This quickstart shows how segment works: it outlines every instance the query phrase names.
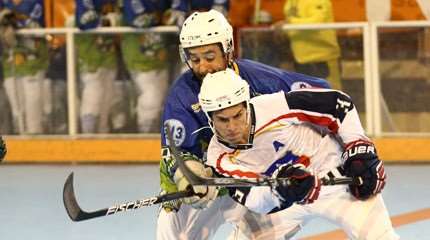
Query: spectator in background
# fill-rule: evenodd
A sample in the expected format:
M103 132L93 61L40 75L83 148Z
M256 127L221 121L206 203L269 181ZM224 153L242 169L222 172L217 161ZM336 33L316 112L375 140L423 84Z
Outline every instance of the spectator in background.
M336 30L329 30L288 30L288 35L295 62L294 63L295 71L309 75L314 76L328 80L334 89L341 89L340 70L339 62L340 50L336 34ZM330 0L287 0L284 7L285 21L276 24L276 29L281 28L285 24L306 24L329 23L334 21L332 5Z
M45 71L47 67L47 51L45 39L39 36L16 36L14 30L24 28L40 28L44 26L43 9L43 0L10 1L4 0L0 0L0 24L6 26L5 31L0 34L3 39L4 54L2 60L4 72L4 86L11 106L13 118L14 131L20 134L37 134L44 133L46 128L46 119L52 110L50 106L51 100L50 92L46 90L46 86L49 85L49 80L45 78Z
M82 89L80 115L81 129L82 133L105 133L110 132L112 126L122 125L120 124L111 123L111 119L115 119L115 116L111 116L111 109L119 95L115 95L115 82L117 74L117 50L120 43L119 36L111 34L80 34L75 37L78 49L80 77L83 84ZM78 27L83 30L93 29L99 27L119 26L120 17L120 11L116 0L76 0L76 22Z
M0 134L9 134L13 133L12 117L11 112L10 106L5 90L3 86L4 77L3 76L3 67L0 63L0 107L1 111L0 118ZM3 42L0 38L0 59L4 58L3 57ZM5 29L1 25L0 28L0 32L4 33Z
M130 72L130 76L136 85L137 97L136 110L135 108L138 131L142 133L158 132L160 125L160 118L163 101L169 86L169 64L167 64L169 39L169 35L177 35L169 33L146 32L144 33L130 33L124 34L121 41L123 58L126 68ZM137 28L147 28L156 26L160 24L163 4L159 2L155 2L151 0L124 0L123 12L125 23L129 26Z
M48 45L48 66L46 76L49 79L51 84L49 90L52 95L52 113L48 123L48 133L63 134L67 133L68 112L67 111L67 83L66 85L67 73L66 48L65 43L65 35L47 35ZM75 1L65 1L45 0L44 4L45 28L53 28L72 27L74 23Z

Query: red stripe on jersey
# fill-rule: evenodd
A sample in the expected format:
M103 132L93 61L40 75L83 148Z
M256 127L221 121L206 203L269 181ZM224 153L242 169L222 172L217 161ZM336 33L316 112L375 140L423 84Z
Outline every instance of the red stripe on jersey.
M222 168L221 163L222 160L226 154L229 154L226 152L222 153L217 160L216 168L218 172L224 175L235 176L250 178L259 178L259 174L252 172L247 172L239 170L237 170L229 171ZM236 150L233 152L234 153Z
M338 132L339 126L336 120L336 119L325 116L315 116L311 115L301 112L293 112L283 115L282 115L272 120L258 129L256 132L258 132L274 122L278 121L282 119L292 118L296 118L304 122L309 122L318 125L327 127L331 132L336 133Z

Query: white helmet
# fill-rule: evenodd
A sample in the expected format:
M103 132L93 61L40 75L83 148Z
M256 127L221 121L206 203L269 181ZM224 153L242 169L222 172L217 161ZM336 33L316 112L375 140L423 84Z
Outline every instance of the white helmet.
M226 70L220 71L212 74L210 73L206 75L203 81L199 95L199 103L203 111L207 114L209 119L208 112L211 112L227 108L238 104L244 102L249 103L250 96L250 92L248 83L232 70L228 68Z
M221 43L223 50L226 55L233 52L234 48L233 41L233 29L226 19L223 14L215 10L211 10L206 12L195 12L186 19L183 23L179 38L180 38L180 44L181 54L183 54L183 49L211 44L216 43Z

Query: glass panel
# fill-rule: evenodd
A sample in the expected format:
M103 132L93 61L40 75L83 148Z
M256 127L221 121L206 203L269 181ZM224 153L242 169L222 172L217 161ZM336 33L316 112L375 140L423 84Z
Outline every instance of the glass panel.
M169 33L138 33L116 34L87 34L83 33L75 35L78 61L79 89L80 106L79 111L80 133L160 133L160 116L166 94L171 82L178 76L180 61L177 48L177 34Z
M359 111L362 124L366 128L365 114L364 79L363 40L362 28L353 28L345 30L286 30L282 32L278 30L273 30L269 28L244 28L239 31L239 56L242 58L247 58L277 67L288 70L328 79L333 88L342 90L351 96Z
M378 30L380 59L379 68L381 83L381 98L382 132L430 132L430 49L430 28L423 28L415 27L413 28L381 28Z

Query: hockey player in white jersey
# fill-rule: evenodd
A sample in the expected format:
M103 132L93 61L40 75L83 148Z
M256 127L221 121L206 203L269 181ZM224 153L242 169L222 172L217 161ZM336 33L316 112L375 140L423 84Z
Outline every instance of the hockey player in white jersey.
M394 231L386 208L380 193L385 184L386 176L382 162L378 158L375 147L365 134L360 122L357 111L349 96L339 91L329 90L304 89L286 93L282 91L250 98L249 84L233 71L227 70L207 75L204 79L199 96L199 102L208 119L209 124L214 133L209 145L206 164L212 167L219 175L237 178L255 178L262 176L290 178L290 182L270 187L259 187L230 189L230 195L237 201L255 212L272 214L267 215L282 222L274 226L272 230L256 233L254 239L282 239L293 236L308 221L314 217L322 217L337 224L352 239L399 239ZM321 186L321 179L343 176L361 179L361 184ZM201 187L194 191L205 192Z

